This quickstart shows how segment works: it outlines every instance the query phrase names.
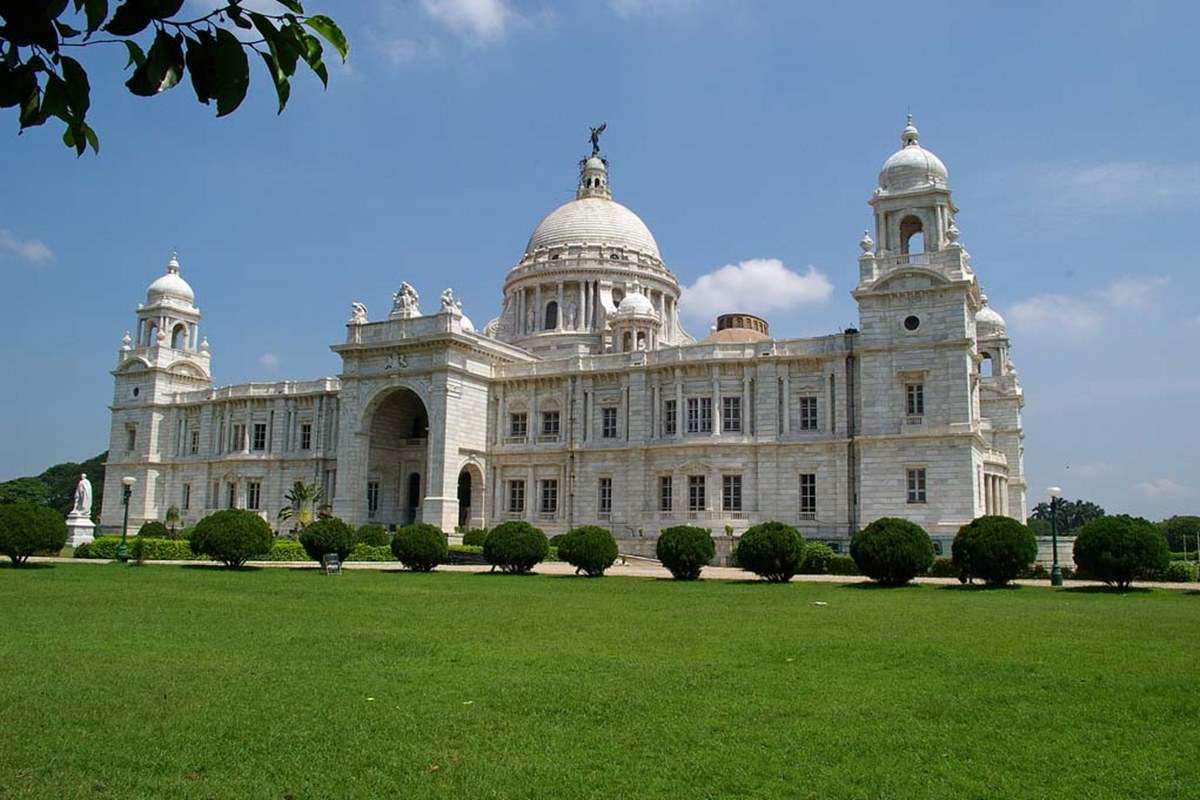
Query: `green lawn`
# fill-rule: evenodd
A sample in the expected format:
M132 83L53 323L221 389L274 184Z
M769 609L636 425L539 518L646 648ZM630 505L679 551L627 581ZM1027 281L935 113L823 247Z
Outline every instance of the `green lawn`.
M734 797L975 798L1200 797L1200 670L1196 642L1200 597L1170 590L1119 594L1027 588L993 591L928 586L889 590L827 584L673 583L666 580L353 571L336 578L301 570L61 565L0 572L0 798L287 798L395 797L714 798Z

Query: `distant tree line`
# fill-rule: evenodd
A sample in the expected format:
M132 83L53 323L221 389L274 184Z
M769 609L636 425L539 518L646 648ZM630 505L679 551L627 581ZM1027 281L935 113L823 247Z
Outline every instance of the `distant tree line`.
M37 476L21 477L0 484L0 505L26 502L53 508L65 517L73 506L75 489L81 473L86 473L93 487L92 520L98 522L103 498L105 463L108 455L107 451L83 462L65 462L50 467Z
M1052 514L1050 503L1046 502L1037 503L1030 514L1028 526L1037 536L1050 536L1052 529L1052 518L1057 515L1057 530L1060 535L1073 535L1086 524L1094 520L1109 516L1103 507L1091 501L1062 499L1057 505L1056 512ZM1157 523L1167 540L1170 550L1175 553L1200 551L1200 516L1178 515L1163 520Z

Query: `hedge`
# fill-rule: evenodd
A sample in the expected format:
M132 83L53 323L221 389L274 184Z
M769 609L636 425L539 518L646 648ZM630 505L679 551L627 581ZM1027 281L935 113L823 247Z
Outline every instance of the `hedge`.
M814 575L819 574L828 574L831 560L837 555L830 546L821 542L809 541L805 543L805 556L800 572L802 574Z
M414 523L398 529L391 543L390 553L410 570L418 572L430 572L439 564L446 561L448 550L446 537L438 527L427 523Z
M309 560L302 546L295 538L277 537L268 553L258 558L257 560L271 562L303 562Z
M360 545L366 545L376 547L385 547L390 545L391 541L391 536L386 528L382 525L374 523L370 523L362 525L358 528L356 538L356 543Z
M906 584L913 578L928 571L934 560L932 540L920 526L906 519L884 517L874 521L852 538L850 546L851 556L863 574L884 585L897 586Z
M187 540L174 539L153 538L140 535L130 540L129 549L130 558L139 561L184 561L196 559Z
M675 580L694 580L699 578L702 568L710 564L715 555L715 547L710 531L700 527L683 525L667 528L661 531L656 546L656 557L671 573Z
M469 529L462 534L462 544L466 546L475 546L482 547L489 532L485 529Z
M734 552L734 560L739 567L753 572L771 583L786 583L802 568L805 556L805 544L797 529L780 522L765 522L751 527L740 537Z
M538 563L546 558L549 548L548 540L541 530L524 521L515 520L502 523L494 528L487 536L483 546L484 557L494 567L498 567L504 572L516 574L528 573Z
M597 526L581 526L573 529L564 535L553 537L558 540L556 549L558 557L575 567L577 575L581 571L590 577L598 577L603 575L605 570L613 564L618 556L618 549L614 538L608 529Z
M1173 560L1169 562L1168 566L1155 576L1155 580L1166 582L1197 582L1198 572L1197 564L1192 561Z
M932 577L947 578L958 578L965 582L965 580L960 569L954 563L952 558L944 557L936 557L929 569L928 575Z
M170 531L164 523L156 520L150 520L143 523L137 532L137 537L142 537L158 539L167 539L171 538Z
M853 558L849 556L836 554L828 561L828 574L843 576L856 576L861 574Z
M15 566L22 566L32 554L45 552L56 554L65 546L68 534L63 516L55 509L31 503L23 502L0 505L0 553L9 557Z

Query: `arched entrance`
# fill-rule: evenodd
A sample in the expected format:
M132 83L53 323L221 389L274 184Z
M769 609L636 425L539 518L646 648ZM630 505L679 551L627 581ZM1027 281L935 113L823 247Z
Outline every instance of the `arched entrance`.
M460 472L458 477L457 496L459 509L458 514L458 526L468 528L481 528L485 527L484 500L484 483L482 471L474 463L467 463Z
M420 508L426 487L428 470L428 412L419 396L410 389L398 387L387 394L376 406L368 427L368 451L366 476L362 486L356 487L366 520L383 525L402 525L421 520Z

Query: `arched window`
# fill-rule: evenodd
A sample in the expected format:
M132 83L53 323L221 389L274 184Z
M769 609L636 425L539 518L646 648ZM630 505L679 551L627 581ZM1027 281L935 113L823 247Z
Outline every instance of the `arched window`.
M993 373L993 363L991 355L986 352L980 352L982 359L980 366L980 373L981 377L992 377Z
M158 325L151 323L147 330L147 340L146 342L147 346L153 346L157 343Z
M548 302L545 308L544 321L544 329L549 330L556 329L558 325L558 306L557 301L553 301Z
M622 341L622 352L630 352L632 349L632 337L631 333L627 331L623 334Z
M917 217L910 215L904 218L900 224L900 241L902 254L925 252L925 244L922 221Z
M172 332L171 341L171 348L179 350L186 348L188 335L186 326L182 324L177 324Z

